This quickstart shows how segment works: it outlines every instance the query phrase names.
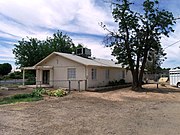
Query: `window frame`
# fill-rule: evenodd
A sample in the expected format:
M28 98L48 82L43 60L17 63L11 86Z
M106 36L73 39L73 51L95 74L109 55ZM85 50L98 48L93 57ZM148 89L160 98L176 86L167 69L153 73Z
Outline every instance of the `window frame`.
M91 79L93 80L97 80L97 69L96 68L92 68L91 71Z
M76 79L76 68L68 68L67 71L67 79Z

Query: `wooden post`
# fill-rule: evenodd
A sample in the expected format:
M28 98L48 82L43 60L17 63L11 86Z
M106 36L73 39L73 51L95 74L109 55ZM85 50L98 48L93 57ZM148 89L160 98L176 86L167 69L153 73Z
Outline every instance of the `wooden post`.
M68 90L69 94L71 90L71 81L69 79L69 92Z
M23 69L23 87L25 84L25 69Z
M78 87L80 93L80 80L78 80Z
M87 80L85 80L85 90L87 90Z

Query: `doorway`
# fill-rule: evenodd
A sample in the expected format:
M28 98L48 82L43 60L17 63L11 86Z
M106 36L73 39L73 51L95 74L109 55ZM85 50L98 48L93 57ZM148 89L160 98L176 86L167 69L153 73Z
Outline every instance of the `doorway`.
M43 76L42 81L43 79L42 83L45 84L49 84L50 78L50 70L43 70L43 74L42 78Z

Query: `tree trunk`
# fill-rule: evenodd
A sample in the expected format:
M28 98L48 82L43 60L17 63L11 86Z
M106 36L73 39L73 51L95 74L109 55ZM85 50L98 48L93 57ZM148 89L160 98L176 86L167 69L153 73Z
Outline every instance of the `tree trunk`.
M142 89L142 84L143 83L139 82L139 75L138 74L140 73L135 71L137 70L132 71L134 72L131 71L133 77L132 90L135 91L141 91Z

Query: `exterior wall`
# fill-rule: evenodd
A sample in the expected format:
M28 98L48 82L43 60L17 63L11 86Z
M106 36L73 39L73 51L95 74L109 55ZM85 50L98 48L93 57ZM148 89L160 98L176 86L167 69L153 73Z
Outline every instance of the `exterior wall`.
M71 89L77 89L79 88L77 79L78 80L83 80L83 81L80 82L80 87L81 89L85 89L85 82L84 80L86 80L85 70L86 70L85 66L83 66L83 65L70 60L59 56L56 56L52 57L45 62L37 66L53 66L53 68L54 69L50 70L50 85L55 86L53 87L58 87L69 88L69 84L68 78L67 74L68 68L75 68L76 70L76 77L75 79L69 79L70 80L71 80ZM36 75L37 81L41 81L42 83L42 70L38 70L37 68L36 73L37 73Z
M54 68L49 69L50 71L50 84L51 86L59 88L60 87L65 88L69 88L69 80L72 82L70 82L71 86L71 89L79 89L79 85L78 80L83 80L81 81L80 82L80 88L81 90L85 89L85 80L87 80L87 86L88 88L93 87L103 86L108 85L109 81L113 81L117 80L118 81L121 79L125 79L126 82L132 82L131 72L130 74L129 70L127 73L125 69L121 68L100 67L86 66L83 65L58 55L56 56L51 57L44 62L37 66L51 66ZM76 78L73 79L68 79L67 72L68 72L68 68L75 68L76 70ZM42 80L43 76L42 73L43 73L43 69L38 69L36 69L36 80L39 84L40 81L42 84ZM92 78L92 68L95 68L97 72L95 81ZM109 70L109 78L106 77L106 70ZM48 70L47 69L44 69L44 70Z
M109 81L116 81L114 80L120 81L118 80L123 79L127 82L132 82L132 80L131 73L130 75L128 71L127 74L125 69L115 68L98 67L91 67L93 66L89 67L88 68L88 86L89 88L94 87L103 86L108 85ZM92 68L95 68L97 71L97 77L94 81L92 78ZM109 69L109 79L106 78L106 70ZM128 78L129 77L131 78Z

